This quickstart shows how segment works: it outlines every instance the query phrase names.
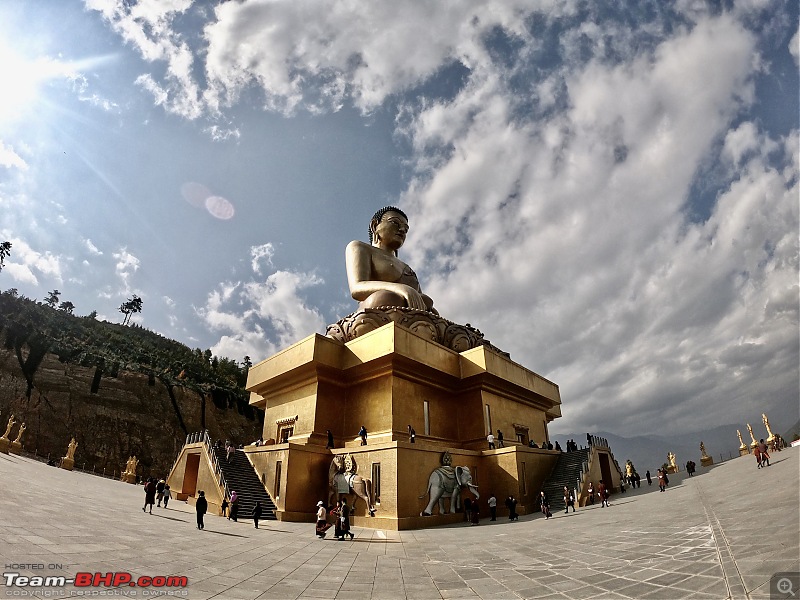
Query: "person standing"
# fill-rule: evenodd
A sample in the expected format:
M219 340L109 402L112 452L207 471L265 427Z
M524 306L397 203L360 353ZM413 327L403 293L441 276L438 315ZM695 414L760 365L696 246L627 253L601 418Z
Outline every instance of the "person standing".
M252 514L254 522L255 528L258 529L259 527L259 520L262 514L262 507L260 501L256 501L256 503Z
M512 496L514 495L509 495L505 502L505 506L509 509L509 521L514 521L518 520L518 515L516 511L517 500Z
M649 470L647 470L645 476L649 487L650 486L652 485L652 478Z
M415 443L416 434L414 429L409 423L408 427L408 431L409 441L411 444Z
M550 511L550 505L548 497L545 491L541 489L540 494L540 508L542 513L545 514L546 520L550 518L552 515Z
M360 429L358 434L361 438L361 444L359 445L363 446L367 445L367 430L366 428L363 424Z
M490 431L486 438L487 440L489 449L495 449L495 440L494 436Z
M588 503L592 505L594 504L594 490L593 483L589 482L587 490L588 496Z
M236 491L232 491L230 502L230 519L236 522L238 521L239 497Z
M322 501L318 501L317 506L317 518L315 531L317 536L324 540L327 530L332 526L327 521L327 511Z
M569 513L569 509L571 506L574 513L575 511L575 507L574 496L571 490L569 490L567 486L564 486L564 495L565 509L565 513Z
M761 463L762 467L765 466L770 466L769 459L768 448L763 438L759 442L757 446L760 451L761 455Z
M156 489L156 485L152 477L147 479L147 481L144 487L145 495L145 503L142 509L145 513L148 505L150 506L149 513L152 514L152 509L155 502Z
M198 497L196 503L197 527L200 531L204 529L204 516L207 511L208 505L207 501L205 497L204 491L198 491Z
M490 512L490 521L496 521L496 512L497 500L494 494L491 492L487 502Z
M471 523L471 514L472 502L471 498L464 498L464 520Z
M164 479L160 479L156 485L156 492L157 506L161 508L161 503L163 499L163 493L166 483Z
M334 440L333 435L330 429L328 429L327 432L327 438L326 449L332 449L335 447L334 444Z
M479 525L480 511L479 502L476 498L472 503L471 516L471 525Z
M227 496L223 498L223 501L221 505L221 512L223 517L227 517L230 521L230 517L228 513L229 502L228 501Z
M658 484L660 491L660 492L664 492L666 487L665 476L665 474L662 469L659 468L657 471L657 476Z
M168 503L171 498L171 492L169 484L165 484L163 495L164 508L166 509L168 505Z
M497 432L497 442L498 448L503 448L504 446L504 439L502 431L498 429Z

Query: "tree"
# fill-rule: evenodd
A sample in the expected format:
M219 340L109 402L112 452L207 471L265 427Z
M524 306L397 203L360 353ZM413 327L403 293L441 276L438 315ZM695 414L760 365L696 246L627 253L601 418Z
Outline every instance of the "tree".
M134 313L141 313L143 302L141 298L134 294L132 298L120 305L119 311L125 315L122 325L126 325L129 324L131 318Z
M73 303L69 301L60 302L59 309L68 313L69 314L73 314L73 311L75 307Z
M87 316L86 314L86 318L92 319L96 319L98 314L96 310L92 310Z
M11 251L12 246L11 242L5 241L0 244L0 270L2 270L4 263L5 258L9 256Z
M47 297L44 302L53 309L59 301L60 291L56 289L48 293Z

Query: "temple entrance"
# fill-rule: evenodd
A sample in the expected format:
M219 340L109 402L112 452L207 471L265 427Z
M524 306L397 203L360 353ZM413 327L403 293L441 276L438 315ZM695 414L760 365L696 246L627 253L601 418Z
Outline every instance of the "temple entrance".
M200 454L187 454L186 459L186 466L181 493L190 496L194 496L196 492L200 460Z
M598 455L600 466L602 480L608 490L613 490L613 480L611 474L610 464L609 459L609 455L604 452L598 452Z

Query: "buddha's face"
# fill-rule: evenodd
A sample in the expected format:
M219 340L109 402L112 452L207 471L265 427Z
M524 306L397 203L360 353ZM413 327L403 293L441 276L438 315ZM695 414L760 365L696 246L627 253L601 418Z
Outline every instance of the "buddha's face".
M373 239L381 247L396 251L402 246L406 238L409 228L408 222L405 217L398 213L393 211L388 211L382 215L382 217L375 227Z

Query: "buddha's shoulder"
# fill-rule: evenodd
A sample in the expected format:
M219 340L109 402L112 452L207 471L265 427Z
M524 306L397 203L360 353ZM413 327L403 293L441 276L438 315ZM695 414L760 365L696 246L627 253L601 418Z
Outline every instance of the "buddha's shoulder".
M346 252L368 252L372 253L373 247L369 244L366 243L359 240L352 240L346 247Z

